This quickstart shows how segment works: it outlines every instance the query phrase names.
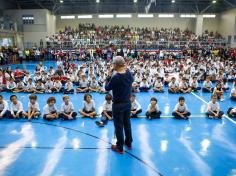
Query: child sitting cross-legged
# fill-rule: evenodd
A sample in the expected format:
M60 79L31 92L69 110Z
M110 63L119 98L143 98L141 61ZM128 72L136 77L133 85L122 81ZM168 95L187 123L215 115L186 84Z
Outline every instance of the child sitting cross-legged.
M153 119L160 118L161 112L157 103L157 99L153 97L152 99L151 97L150 104L149 103L148 107L146 114L146 117L149 119Z
M59 118L61 118L63 120L71 120L76 118L77 114L78 113L74 112L74 108L73 104L70 100L68 95L64 95L63 98L63 102L61 106L60 111Z
M34 94L33 94L29 96L28 109L29 110L25 112L25 119L26 117L29 121L33 118L37 118L41 115L39 105L37 101L37 96Z
M174 112L171 114L177 119L189 119L189 117L191 114L188 109L186 104L185 103L185 98L183 97L179 97L179 102L175 105Z
M228 116L234 118L236 117L236 107L232 108L233 107L230 107L227 112Z
M136 99L136 98L135 94L132 94L130 98L131 104L131 118L137 118L138 117L138 113L139 115L142 111L141 105L140 104Z
M107 94L105 97L105 100L103 104L102 118L101 121L97 121L95 122L99 127L103 127L107 124L108 120L112 120L112 96L111 94Z
M217 119L222 118L222 117L224 113L221 111L220 110L220 106L218 102L217 101L217 96L213 95L212 98L212 99L208 104L208 110L206 114L208 118L214 119L213 118Z
M157 77L157 79L154 85L153 91L156 92L164 92L164 89L163 84L161 80L161 77Z
M10 96L11 106L11 116L8 118L12 118L17 119L22 118L25 114L23 111L23 107L22 102L19 101L16 95L12 95Z
M96 117L96 113L95 104L93 100L92 99L92 95L90 94L85 94L84 97L83 109L78 111L80 112L79 113L84 117L94 118Z
M49 121L59 118L58 117L57 109L55 104L56 103L56 99L53 97L49 97L47 101L47 103L44 107L43 110L44 108L44 114L43 118L46 120L50 120Z

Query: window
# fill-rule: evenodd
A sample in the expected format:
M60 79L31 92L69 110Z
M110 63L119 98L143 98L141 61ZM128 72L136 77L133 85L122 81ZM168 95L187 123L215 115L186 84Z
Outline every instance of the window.
M34 24L34 16L32 15L23 15L22 18L23 24Z

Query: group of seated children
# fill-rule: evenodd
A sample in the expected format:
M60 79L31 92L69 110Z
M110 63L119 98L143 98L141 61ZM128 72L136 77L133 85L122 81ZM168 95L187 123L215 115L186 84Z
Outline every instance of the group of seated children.
M11 103L11 107L9 109L7 101L3 100L2 94L0 96L0 118L10 118L14 119L25 118L29 120L29 121L34 118L39 118L41 114L40 111L39 105L37 101L37 97L34 93L29 96L29 99L27 111L24 111L22 103L18 99L16 95L11 95L10 99ZM56 99L53 97L49 97L46 104L43 109L43 118L50 121L58 118L64 120L71 120L76 118L77 114L74 110L74 106L70 99L68 95L63 95L63 102L61 105L59 110L57 110L56 103ZM106 125L109 120L112 120L112 94L106 94L102 109L101 117L101 121L97 121L95 122L98 126L102 127ZM83 108L79 110L79 114L83 117L94 118L97 116L94 100L90 94L84 94ZM185 98L180 96L178 102L175 106L172 115L177 119L188 119L191 114L185 102ZM217 95L213 93L211 101L208 104L208 109L205 115L209 118L222 118L224 113L220 110L220 106L217 100ZM146 111L146 117L149 119L155 119L160 118L161 112L156 98L152 97ZM140 103L136 99L136 97L133 93L130 98L131 104L131 110L130 114L131 118L137 118L142 111ZM231 117L236 117L236 108L229 108L227 114Z

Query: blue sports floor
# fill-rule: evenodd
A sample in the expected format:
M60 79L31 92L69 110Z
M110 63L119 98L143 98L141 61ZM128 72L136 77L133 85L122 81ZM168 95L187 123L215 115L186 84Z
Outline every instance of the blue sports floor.
M124 155L116 154L109 149L114 135L114 130L112 122L109 122L107 126L103 128L99 128L94 124L95 120L80 118L74 121L59 121L47 122L41 119L30 122L23 119L19 120L12 120L4 119L0 121L0 176L77 176L153 176L157 175L172 176L236 176L236 119L231 119L226 116L221 120L209 120L204 117L204 113L206 109L206 104L210 99L210 94L200 92L195 94L188 94L184 95L189 108L192 114L192 118L188 121L182 120L176 120L170 117L179 96L166 93L160 94L150 92L148 93L137 93L137 100L141 103L143 110L143 116L149 103L150 97L155 96L158 100L164 117L159 120L132 119L132 125L134 142L132 151L127 151ZM81 108L83 98L83 94L75 94L70 97L76 109ZM225 93L225 101L220 103L222 110L227 111L228 107L235 106L236 104L229 99L229 93ZM92 93L98 112L104 100L104 95ZM38 95L38 101L42 110L50 94ZM19 93L18 96L24 105L24 109L26 109L28 100L28 94L23 93ZM62 101L62 94L53 94L57 100L57 106L59 107ZM36 63L23 64L30 72L35 68ZM11 93L2 93L4 99L9 100ZM54 62L43 62L47 67L52 66L56 66Z

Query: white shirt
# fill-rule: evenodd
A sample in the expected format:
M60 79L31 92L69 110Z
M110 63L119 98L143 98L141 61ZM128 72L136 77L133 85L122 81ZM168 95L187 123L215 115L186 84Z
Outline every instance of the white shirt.
M54 111L57 111L57 109L55 105L55 104L52 106L48 106L50 105L46 104L43 109L44 113L45 114L49 114Z
M168 86L171 88L177 88L178 87L178 83L176 82L172 83L174 82L170 82Z
M140 85L140 87L149 88L149 86L148 82L141 82Z
M160 111L158 104L156 104L155 109L156 111ZM147 110L147 111L151 109L152 105L151 107L151 104L149 104Z
M236 95L236 89L234 87L231 91L230 95L231 97L233 93L234 94Z
M26 88L29 89L35 88L35 85L32 81L31 85L30 83L28 83Z
M18 100L16 104L11 103L11 111L12 115L16 110L17 112L18 113L23 111L23 107L22 103Z
M14 82L9 82L8 80L7 85L7 89L12 89L16 88L16 83Z
M73 112L74 108L73 104L71 103L73 102L68 102L68 104L65 104L65 102L63 102L60 108L60 111L63 113L69 113Z
M108 103L109 102L105 101L103 103L103 111L110 112L112 112L112 102Z
M35 104L32 104L29 100L28 105L28 112L36 111L40 111L39 105L38 102L35 102Z
M68 90L69 90L73 89L73 85L70 81L70 83L66 83L65 85L65 89Z
M207 87L208 88L212 87L212 82L210 81L208 82L204 81L203 86L203 87Z
M158 88L162 88L163 86L162 82L160 82L156 81L154 87Z
M95 109L95 104L93 100L91 100L90 103L88 103L85 101L83 102L83 106L85 111L94 111Z
M214 103L213 104L211 100L208 104L208 110L215 111L220 110L220 106L218 102Z
M140 110L141 110L141 106L137 100L135 100L135 101L131 103L131 110L137 110L135 111Z
M59 90L62 86L61 82L59 80L58 82L54 82L54 86L55 88L59 88Z
M50 89L54 87L53 82L51 81L49 82L48 80L45 84L45 88L48 89Z
M7 101L3 100L1 104L0 105L0 111L2 111L1 114L2 116L8 109L8 105Z
M178 102L175 106L174 111L177 111L182 113L183 112L188 111L188 108L186 104L184 102L184 104L182 107Z

